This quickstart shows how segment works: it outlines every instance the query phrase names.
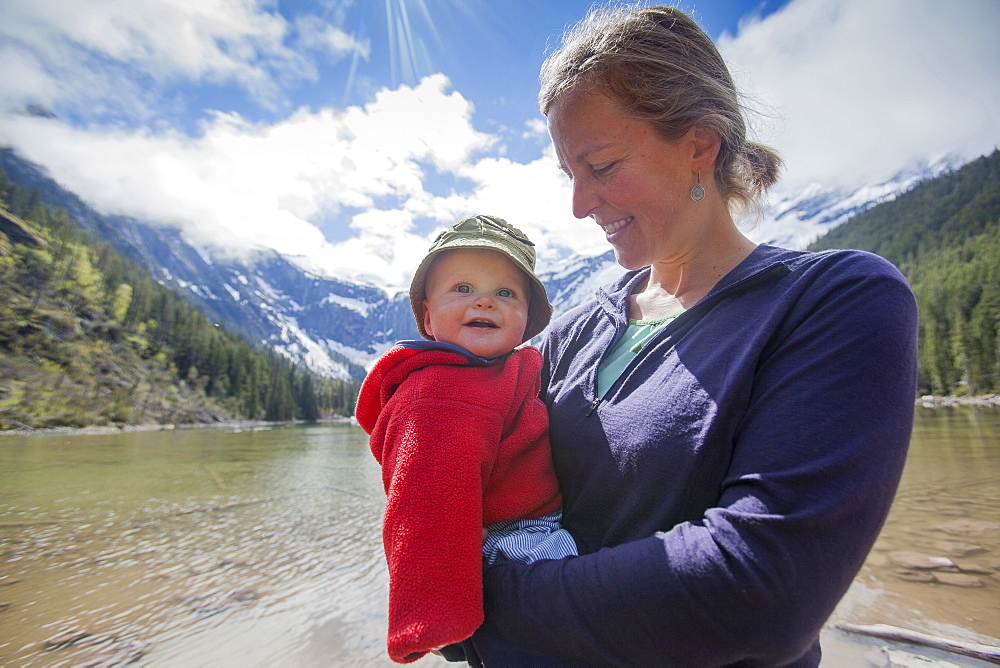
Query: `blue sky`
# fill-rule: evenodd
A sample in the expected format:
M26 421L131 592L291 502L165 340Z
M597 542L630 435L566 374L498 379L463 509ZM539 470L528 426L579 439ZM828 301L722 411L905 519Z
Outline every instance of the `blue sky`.
M507 217L537 240L543 265L575 253L596 254L608 248L596 225L571 217L567 182L555 166L543 120L535 106L538 67L566 25L581 18L591 3L580 0L297 0L290 3L256 0L3 0L0 4L0 144L11 145L103 212L128 214L180 229L208 253L242 256L274 248L318 272L373 282L391 289L403 286L436 230L470 213L487 212ZM876 183L907 167L951 155L966 159L994 150L1000 125L1000 50L994 44L1000 28L1000 5L993 0L958 0L945 11L929 0L685 0L679 6L693 13L720 47L746 97L755 137L777 147L788 165L775 197ZM777 222L764 216L757 233L771 235ZM52 112L52 117L24 114L27 104Z

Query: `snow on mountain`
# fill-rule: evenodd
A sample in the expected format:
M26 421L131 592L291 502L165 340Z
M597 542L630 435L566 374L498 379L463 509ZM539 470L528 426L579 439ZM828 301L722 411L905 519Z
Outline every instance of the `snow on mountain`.
M957 159L947 157L924 163L899 173L885 182L862 186L852 191L834 188L825 188L819 184L813 184L802 191L790 194L772 194L759 223L746 225L746 231L755 241L795 249L802 249L837 225L860 213L911 189L919 183L936 177L960 167L962 163Z
M320 302L325 303L336 304L342 307L354 310L366 318L369 315L372 309L370 304L364 301L357 299L346 298L332 293Z
M592 299L598 288L611 282L620 276L624 270L615 260L613 251L609 250L601 255L588 257L584 256L576 256L568 258L556 264L545 267L539 267L539 277L545 285L548 296L555 309L554 317Z

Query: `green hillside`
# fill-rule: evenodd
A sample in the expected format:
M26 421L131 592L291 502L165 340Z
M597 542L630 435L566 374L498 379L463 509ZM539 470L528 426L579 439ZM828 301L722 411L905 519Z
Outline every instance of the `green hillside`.
M258 350L241 337L212 322L179 295L153 281L148 272L117 254L107 243L92 239L61 210L51 211L40 202L38 195L15 185L0 170L0 429L207 422L232 419L280 421L299 419L306 420L352 412L358 384L323 379L269 350Z
M809 249L852 248L874 251L896 264L907 277L917 297L920 313L920 393L942 395L1000 393L1000 196L1000 151L994 151L954 172L925 183L842 224L812 244Z

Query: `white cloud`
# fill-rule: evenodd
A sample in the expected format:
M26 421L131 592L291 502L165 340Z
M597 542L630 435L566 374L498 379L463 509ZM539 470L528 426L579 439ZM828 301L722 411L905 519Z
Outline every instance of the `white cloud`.
M597 254L608 249L604 234L591 219L577 220L571 213L571 189L567 178L559 169L553 152L550 147L540 159L522 165L505 158L487 158L465 168L461 173L477 185L467 200L474 213L490 213L504 218L527 234L536 245L540 262L560 259L569 251L587 254Z
M1000 28L1000 12L995 0L961 0L946 6L927 0L796 0L775 14L743 24L737 36L723 36L718 44L740 83L772 118L763 118L762 138L780 150L786 160L785 188L801 188L812 182L849 186L883 179L911 162L938 158L949 153L970 157L990 152L997 143L1000 124L1000 51L995 44Z
M322 49L338 58L355 52L360 56L366 59L371 55L371 41L365 40L358 42L356 38L320 17L313 15L301 16L294 22L298 35L298 44L308 48Z
M13 106L26 100L48 103L57 97L59 87L55 81L47 76L43 67L34 54L8 43L0 46L0 81L4 82L0 92L0 102L7 102L6 106Z
M524 126L526 127L521 137L528 138L540 138L547 137L547 126L545 121L541 118L533 118L525 121Z
M442 226L479 209L479 201L524 201L531 198L535 177L509 188L529 166L511 165L509 172L485 173L483 167L469 175L482 184L471 193L434 196L424 186L425 166L452 173L476 164L474 156L491 146L496 139L471 127L472 106L440 74L425 79L417 86L381 91L372 103L338 112L328 109L315 112L302 109L276 125L253 124L234 114L215 114L196 139L177 132L154 133L146 130L75 128L56 120L11 115L0 120L0 138L16 146L27 158L47 166L56 179L104 212L126 214L179 227L194 242L231 255L266 247L306 259L311 266L335 275L384 280L399 288L429 243L426 236L413 231L415 218L438 222ZM313 220L351 209L365 209L350 220L357 238L330 245Z
M370 173L388 173L390 180L399 180L399 187L408 187L415 191L421 189L420 174L411 169L413 161L424 160L443 170L455 170L474 153L488 148L496 141L493 137L476 131L472 125L473 106L459 92L446 92L451 83L442 75L433 75L424 79L415 87L404 86L396 90L383 90L376 95L375 101L363 108L350 108L344 117L344 129L353 135L352 150L349 158L358 170L355 180L367 178Z
M121 104L127 113L135 113L138 107L132 98L154 100L156 85L179 80L215 83L236 83L265 103L279 95L272 73L279 72L282 77L315 78L315 70L309 61L283 44L290 27L279 13L264 11L254 0L144 0L140 2L133 0L5 0L0 5L0 37L11 51L30 54L37 64L35 75L52 81L38 101L53 105L68 103L82 108L87 103Z

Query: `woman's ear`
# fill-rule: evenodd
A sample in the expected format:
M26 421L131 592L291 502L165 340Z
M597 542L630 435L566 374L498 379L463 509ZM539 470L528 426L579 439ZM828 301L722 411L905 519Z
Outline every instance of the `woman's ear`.
M692 171L706 173L712 172L710 168L714 163L721 148L721 135L714 129L707 126L695 126L689 131L694 147L692 167Z

